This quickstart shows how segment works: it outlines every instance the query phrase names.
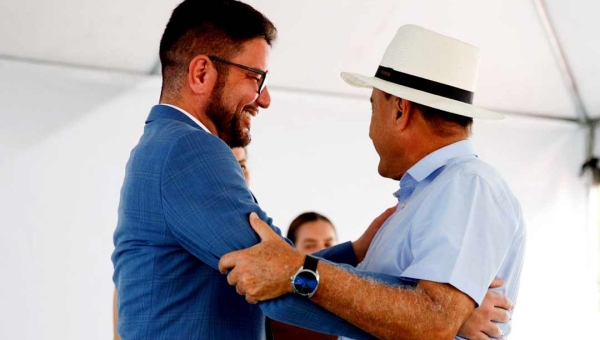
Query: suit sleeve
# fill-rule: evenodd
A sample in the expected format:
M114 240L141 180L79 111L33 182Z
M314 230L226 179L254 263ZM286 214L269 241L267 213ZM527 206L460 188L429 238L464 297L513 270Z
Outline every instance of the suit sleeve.
M274 229L277 234L281 235L280 230L272 225L272 220L259 207L248 189L241 170L230 149L220 140L203 132L194 132L181 137L171 149L165 162L162 174L162 200L166 221L171 231L178 239L183 247L195 256L213 268L218 269L218 261L224 254L253 246L261 240L249 225L248 217L251 212L255 212Z

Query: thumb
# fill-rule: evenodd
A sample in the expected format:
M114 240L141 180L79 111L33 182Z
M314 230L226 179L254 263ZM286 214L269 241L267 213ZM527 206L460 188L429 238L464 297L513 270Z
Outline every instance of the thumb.
M377 221L379 224L380 225L376 228L379 229L388 218L396 212L397 208L397 206L393 206L393 207L388 208L375 219L374 222Z
M497 288L501 287L504 283L504 280L500 278L496 277L495 277L491 284L489 288Z
M387 209L386 210L383 215L387 218L386 219L388 218L395 213L398 207L398 205L396 205Z
M254 231L260 236L261 240L270 240L279 236L272 230L270 226L260 219L256 213L252 212L249 217L250 224Z

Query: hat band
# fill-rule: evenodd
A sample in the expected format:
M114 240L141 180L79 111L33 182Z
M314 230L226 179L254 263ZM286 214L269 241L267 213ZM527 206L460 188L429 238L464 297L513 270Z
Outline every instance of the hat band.
M376 73L375 77L387 81L400 85L409 87L418 90L470 104L473 102L474 93L466 90L412 75L397 71L387 67L379 66Z

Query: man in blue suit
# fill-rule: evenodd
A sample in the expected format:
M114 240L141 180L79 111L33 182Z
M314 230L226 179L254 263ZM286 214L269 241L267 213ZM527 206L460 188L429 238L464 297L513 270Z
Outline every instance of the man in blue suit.
M270 93L265 85L270 47L276 36L276 29L268 19L248 5L237 1L212 1L186 0L175 9L162 37L160 48L163 82L160 104L151 109L142 138L131 153L121 193L117 226L114 236L114 281L118 294L118 332L122 339L261 339L264 334L264 313L273 319L328 333L363 339L370 335L299 296L290 295L256 305L247 303L242 292L228 285L226 276L218 271L218 261L226 253L252 246L261 240L248 224L248 215L254 211L280 236L280 232L260 208L245 182L243 174L230 148L244 146L250 142L251 121L261 109L270 107ZM376 222L359 240L338 245L318 254L325 259L346 265L350 271L365 255L377 226ZM402 285L402 281L394 276L363 274L393 285Z
M270 94L265 84L270 46L276 36L276 29L268 19L248 5L235 1L199 1L187 0L175 9L163 35L160 46L163 80L160 104L151 109L143 135L131 153L121 193L118 223L114 236L115 250L113 256L115 285L118 292L119 334L124 339L260 339L264 333L264 311L271 309L270 316L285 321L299 323L330 333L335 332L366 338L366 333L335 317L325 322L318 314L306 308L311 303L296 297L289 299L296 309L285 308L282 301L258 307L247 303L218 271L218 261L226 252L251 246L260 240L248 225L247 215L254 211L271 223L246 186L242 172L229 147L246 146L250 141L251 119L270 104ZM370 240L343 244L321 255L336 262L355 264L365 254Z

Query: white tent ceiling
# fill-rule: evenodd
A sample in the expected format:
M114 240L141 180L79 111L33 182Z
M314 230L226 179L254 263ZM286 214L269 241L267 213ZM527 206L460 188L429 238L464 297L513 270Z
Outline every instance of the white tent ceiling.
M279 39L272 53L270 87L295 91L323 92L338 95L368 95L365 91L346 86L339 79L339 71L346 70L373 73L385 48L398 27L406 23L418 24L476 45L482 49L483 58L476 104L499 111L574 119L584 111L592 118L600 118L600 68L596 62L600 57L600 24L595 17L600 11L600 2L593 0L459 0L455 1L439 0L305 0L301 1L249 0L248 2L267 15L279 29ZM159 38L171 12L180 0L147 1L137 0L68 0L46 1L24 0L0 2L0 58L56 63L76 66L117 70L130 73L149 74L156 67ZM558 62L540 15L540 3L544 5L578 89L584 110L579 109Z

